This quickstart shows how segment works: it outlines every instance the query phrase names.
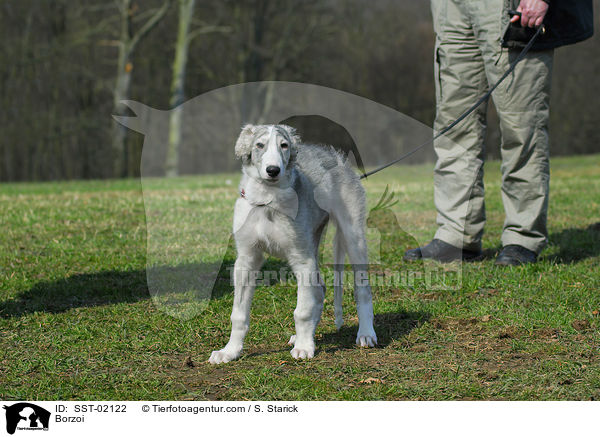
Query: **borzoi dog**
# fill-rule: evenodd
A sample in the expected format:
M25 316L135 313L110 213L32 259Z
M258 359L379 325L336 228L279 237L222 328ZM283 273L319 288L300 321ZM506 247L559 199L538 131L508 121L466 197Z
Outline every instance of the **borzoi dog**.
M378 342L373 326L373 311L371 290L368 280L365 228L366 201L364 190L357 175L348 164L345 156L331 147L302 144L294 129L285 125L245 125L235 145L235 154L242 162L243 175L240 184L240 196L235 203L233 228L237 251L234 269L234 301L231 317L232 329L229 341L223 349L212 352L209 362L214 364L228 362L241 356L244 338L249 328L250 309L256 283L257 274L262 265L265 252L287 261L295 275L298 283L297 304L294 314L296 332L288 343L294 346L290 354L296 359L313 358L315 350L314 334L322 313L325 288L319 271L318 255L321 236L330 219L338 229L334 239L334 304L335 322L338 329L342 326L342 287L343 265L347 254L354 270L355 286L354 293L359 320L356 342L361 347L372 347Z

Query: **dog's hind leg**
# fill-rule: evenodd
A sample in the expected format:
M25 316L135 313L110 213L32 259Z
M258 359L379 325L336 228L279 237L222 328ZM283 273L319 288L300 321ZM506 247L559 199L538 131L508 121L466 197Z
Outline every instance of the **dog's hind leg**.
M363 222L357 214L357 217L348 217L343 220L338 221L340 227L343 233L344 245L348 252L348 256L354 272L354 296L356 304L359 321L359 327L356 342L360 347L374 347L377 343L377 337L373 325L374 316L373 314L372 293L368 278L368 254Z
M228 362L237 359L241 354L243 347L243 342L249 328L251 302L254 294L257 277L256 273L261 268L263 260L262 252L255 248L245 254L239 253L234 268L234 302L231 316L232 328L229 341L223 349L217 351L213 351L209 359L210 364L216 364Z
M343 234L339 228L339 225L336 225L336 232L333 243L334 271L333 285L334 287L334 305L335 325L338 330L343 326L343 309L342 305L343 299L343 284L344 266L346 254L346 250L344 246Z

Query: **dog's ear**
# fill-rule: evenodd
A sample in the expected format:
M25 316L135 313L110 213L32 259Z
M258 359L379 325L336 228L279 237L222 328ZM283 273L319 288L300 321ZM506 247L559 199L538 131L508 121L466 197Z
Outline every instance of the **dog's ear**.
M296 129L290 126L281 124L281 127L285 130L289 137L291 143L290 146L290 157L288 165L294 162L296 158L297 154L297 147L301 142L301 138L297 133Z
M292 143L292 147L297 145L301 142L301 138L300 137L297 133L296 129L290 126L281 124L281 127L285 130L289 137Z
M235 156L238 158L242 158L246 156L251 153L252 149L252 140L254 136L255 132L255 125L248 124L243 127L241 132L236 142L235 147Z

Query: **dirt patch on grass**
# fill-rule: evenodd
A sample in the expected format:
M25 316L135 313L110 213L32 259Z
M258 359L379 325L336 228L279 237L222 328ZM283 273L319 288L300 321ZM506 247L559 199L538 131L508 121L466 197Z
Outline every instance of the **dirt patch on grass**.
M362 349L353 345L357 326L349 326L339 332L320 332L317 337L317 353L314 359L307 361L296 361L289 356L289 347L282 343L272 342L250 345L241 360L224 365L212 366L206 362L209 353L205 351L173 357L168 368L169 380L184 387L181 399L210 400L338 399L356 392L357 399L467 399L506 398L507 381L513 381L516 375L531 375L552 381L545 389L553 391L576 384L582 376L565 374L559 364L566 360L576 361L591 367L596 355L592 350L593 334L586 330L571 336L554 327L541 327L533 330L518 326L497 326L492 318L478 317L456 318L429 318L411 313L379 316L377 327L385 341L378 348ZM440 384L453 386L456 392L439 391ZM464 381L466 391L462 395L458 381ZM320 391L316 387L327 380L327 388ZM427 395L436 387L436 397ZM552 363L556 363L558 370L552 370ZM297 392L298 384L306 384ZM391 329L391 333L385 334L385 329Z
M494 288L481 288L479 289L473 293L473 296L479 298L484 298L495 297L503 293L502 292L502 291L498 289Z
M554 342L558 341L558 340L561 335L561 330L554 328L547 327L543 328L539 328L533 331L531 335L534 338L546 341Z
M221 400L225 398L225 393L229 390L232 385L239 385L239 376L237 372L232 372L232 367L222 366L212 366L206 362L206 357L202 356L191 356L179 355L172 358L167 368L170 374L170 380L177 383L182 384L186 392L181 398L181 400Z
M584 319L580 320L574 320L571 325L575 330L582 332L587 331L591 329L591 325L589 321Z

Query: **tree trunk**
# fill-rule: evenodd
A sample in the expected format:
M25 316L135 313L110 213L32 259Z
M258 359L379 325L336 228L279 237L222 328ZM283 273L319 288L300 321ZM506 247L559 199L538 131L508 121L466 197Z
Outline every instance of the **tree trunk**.
M133 18L134 10L131 4L131 0L121 0L120 6L121 16L121 25L119 41L119 52L117 66L117 77L114 91L113 110L114 115L125 115L121 100L128 100L130 96L131 73L133 68L132 57L139 42L164 18L171 4L171 0L165 0L162 5L144 24L137 32L133 32ZM117 177L124 177L130 175L126 142L126 128L115 121L113 125L112 138L112 176Z
M115 115L125 115L125 111L120 103L123 100L129 99L130 91L131 73L132 65L130 61L130 54L126 44L122 44L119 51L117 78L114 93L113 105L114 109L113 111ZM126 138L126 127L118 123L113 123L112 142L112 167L114 177L123 177L127 176Z
M178 32L173 70L170 105L171 109L169 127L169 138L166 162L166 176L169 177L177 176L179 172L179 152L182 134L182 109L180 105L184 102L185 94L185 88L186 68L188 57L189 35L189 31L194 12L195 0L179 0L179 21Z

